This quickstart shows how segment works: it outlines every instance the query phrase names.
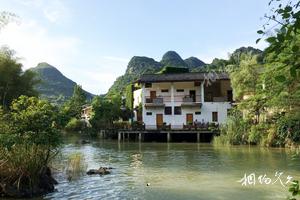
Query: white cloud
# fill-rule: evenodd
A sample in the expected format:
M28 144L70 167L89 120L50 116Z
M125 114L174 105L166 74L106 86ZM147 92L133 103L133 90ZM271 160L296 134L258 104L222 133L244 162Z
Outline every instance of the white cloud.
M69 11L66 6L61 2L63 1L55 0L50 0L52 1L47 1L46 5L43 10L43 12L46 18L51 22L58 22L63 19L65 20L65 19L69 17Z
M80 48L82 43L81 39L71 36L56 36L50 35L47 29L41 26L34 20L28 20L22 19L23 21L19 24L12 23L5 27L0 33L0 45L6 45L16 51L18 57L22 57L20 61L24 66L25 69L36 66L40 62L46 62L56 67L67 77L82 85L84 89L93 93L98 94L106 93L108 89L113 83L117 77L124 74L129 58L113 56L90 56ZM85 59L77 59L81 57Z
M42 13L46 19L53 23L60 23L66 21L69 17L70 19L70 11L63 1L61 0L14 0L18 3L29 8L37 10L42 12Z
M60 37L54 37L48 34L47 29L44 28L38 25L36 21L30 20L32 21L22 21L21 24L16 24L12 23L5 27L0 34L0 45L7 45L13 49L17 52L17 55L24 59L20 60L26 68L33 67L39 62L46 61L54 65L58 65L67 64L69 60L68 59L70 56L78 53L78 46L80 42L79 38L62 36Z

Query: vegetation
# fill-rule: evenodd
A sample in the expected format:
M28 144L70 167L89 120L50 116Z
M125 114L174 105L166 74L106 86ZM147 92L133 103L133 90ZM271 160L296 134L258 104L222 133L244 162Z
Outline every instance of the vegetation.
M158 62L151 58L146 57L134 56L128 64L125 74L117 79L111 87L108 92L107 96L120 95L124 95L125 90L127 85L131 84L131 83L139 78L143 74L152 74L160 72L165 67L169 66L170 67L186 68L191 71L197 71L204 66L204 62L195 57L191 57L185 60L184 60L174 51L167 51L163 56L162 61Z
M300 37L299 33L300 25L300 13L299 9L300 3L295 3L288 1L285 5L280 1L271 1L269 5L274 5L274 14L265 17L269 20L263 30L259 30L258 33L267 36L266 41L270 44L263 54L256 55L243 52L238 56L238 62L230 58L225 68L230 74L232 82L232 86L235 93L235 99L239 102L236 110L243 113L243 120L246 120L248 129L245 133L250 133L245 135L247 143L254 144L261 144L267 146L291 146L299 144L300 140L299 124L300 114L300 84L299 80L300 72L300 62L299 58L300 50L299 46L300 42ZM227 126L223 131L221 137L216 139L216 143L225 143L236 144L232 137L231 119L229 119ZM277 30L269 29L267 24L272 24L272 28L274 24L280 27ZM237 123L235 129L241 125Z
M188 73L189 71L189 69L187 68L175 67L165 66L162 70L158 72L158 74L162 74L177 73Z
M79 177L85 173L86 173L87 166L85 163L84 155L80 153L74 153L69 156L67 165L66 170L66 171L68 178L69 181L73 180Z
M19 97L20 95L37 96L38 93L34 90L34 86L38 83L34 77L34 73L30 71L22 72L22 64L18 62L18 59L13 55L15 55L14 51L6 47L2 47L0 51L0 98L1 106L5 109L9 109L9 106L13 100Z
M64 76L59 70L45 62L41 62L43 63L39 63L36 67L30 69L29 71L35 72L37 76L37 79L41 81L35 87L35 88L39 93L41 97L41 98L49 100L49 101L55 105L61 106L62 105L71 98L73 94L73 90L76 85L77 84L73 81ZM94 95L88 92L84 91L85 95L86 95L87 99L92 99Z
M94 129L99 130L103 128L107 128L112 127L114 121L119 119L121 115L121 97L117 95L116 95L111 98L108 98L97 96L93 99L92 104L93 112L92 117L90 121L91 124Z
M64 103L59 112L59 124L61 128L65 128L69 131L77 131L82 130L82 128L84 124L81 120L81 114L83 106L87 103L86 95L83 89L79 85L75 85L74 88L72 97L66 102Z
M61 136L55 124L56 116L55 110L51 104L34 97L22 96L13 101L9 112L5 113L1 110L0 139L0 182L1 186L0 191L0 195L11 196L26 196L28 197L42 194L53 191L56 182L51 176L49 165L53 158L58 153L61 140Z

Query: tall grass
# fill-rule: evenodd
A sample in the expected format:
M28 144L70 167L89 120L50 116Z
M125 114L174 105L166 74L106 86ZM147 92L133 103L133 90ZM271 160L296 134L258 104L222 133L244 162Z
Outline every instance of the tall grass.
M80 153L74 153L69 156L67 165L66 169L66 173L68 177L69 182L70 181L78 178L86 172L87 166L85 163L85 161L84 156Z
M48 147L40 145L23 145L14 145L9 149L4 147L0 147L0 183L4 183L5 185L9 185L19 190L25 190L32 191L36 185L40 184L40 179L49 163L56 154L56 151L49 151ZM0 189L0 195L1 193L1 187Z

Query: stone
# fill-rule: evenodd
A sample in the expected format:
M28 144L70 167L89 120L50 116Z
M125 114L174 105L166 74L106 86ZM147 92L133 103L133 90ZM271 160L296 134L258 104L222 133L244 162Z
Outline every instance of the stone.
M106 175L111 173L110 169L113 169L110 167L101 167L98 169L91 169L87 171L87 175Z

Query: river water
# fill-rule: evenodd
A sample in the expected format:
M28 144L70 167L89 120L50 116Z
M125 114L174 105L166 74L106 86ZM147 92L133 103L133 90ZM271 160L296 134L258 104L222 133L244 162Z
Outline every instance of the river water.
M54 175L59 182L56 192L47 195L42 199L168 199L172 200L179 199L188 199L219 200L228 199L232 200L285 199L288 194L288 189L285 184L289 175L300 180L300 158L292 158L292 154L284 149L269 149L245 146L227 147L215 147L210 144L180 143L139 143L93 140L90 144L80 145L68 141L64 146L61 154L58 158L57 166L64 166L69 155L82 152L88 169L104 166L113 167L112 174L103 176L93 175L95 176L82 175L73 180L69 181L60 169ZM255 184L249 179L244 186L238 181L252 173L255 173ZM258 178L258 176L267 174L264 178ZM283 172L280 176L275 172Z

